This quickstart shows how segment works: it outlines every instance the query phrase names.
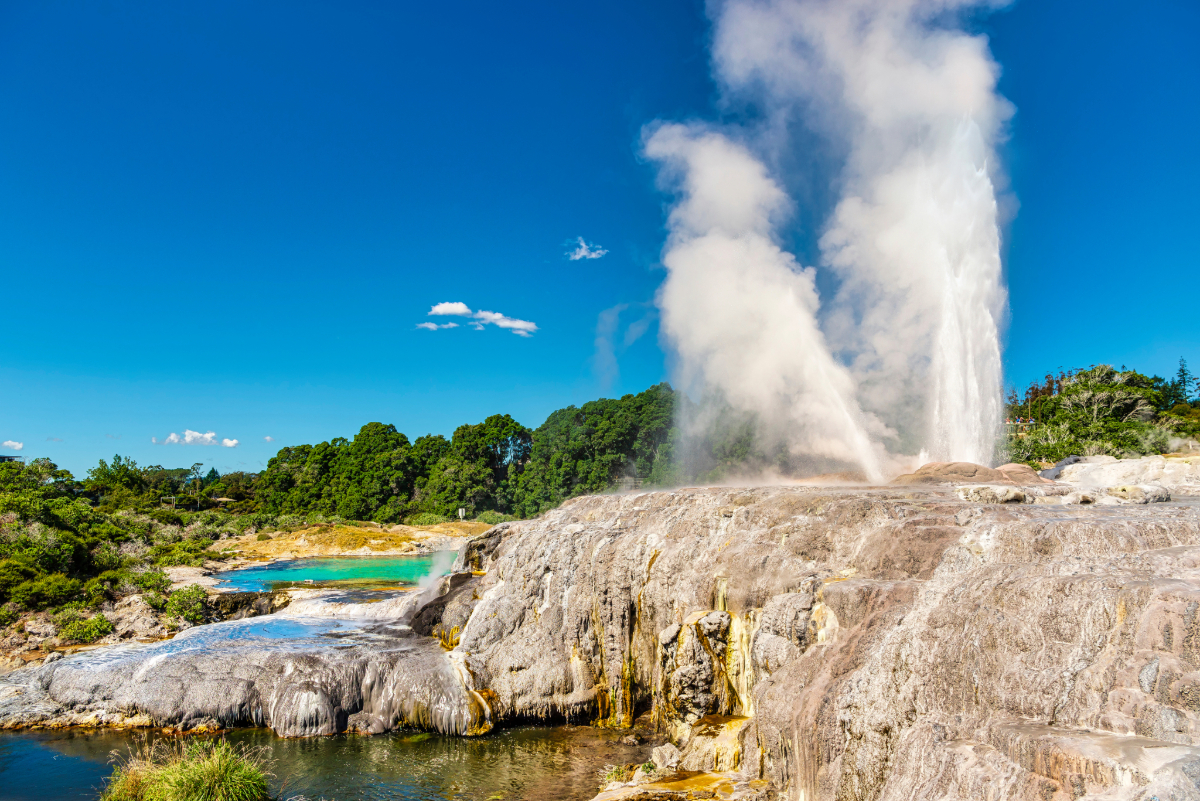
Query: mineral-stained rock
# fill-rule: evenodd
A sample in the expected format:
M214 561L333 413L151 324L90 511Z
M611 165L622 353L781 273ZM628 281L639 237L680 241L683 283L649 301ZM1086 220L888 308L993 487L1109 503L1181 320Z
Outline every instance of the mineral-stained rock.
M276 612L287 607L292 598L286 591L264 591L262 592L228 592L211 594L206 598L206 603L216 620L237 620Z
M1151 456L1135 459L1115 459L1111 457L1087 457L1074 464L1064 467L1059 476L1060 481L1086 488L1138 485L1151 485L1162 487L1173 496L1200 495L1200 455L1186 456Z
M1124 502L1141 504L1167 502L1171 500L1170 492L1163 487L1152 485L1125 485L1121 486L1107 487L1106 494L1110 497L1114 497Z
M964 500L979 503L997 504L1010 503L1023 503L1027 500L1025 493L1013 486L985 485L967 485L957 488L956 494Z
M933 462L922 465L915 473L901 475L892 480L891 484L902 485L926 485L972 483L987 483L992 484L1006 482L1006 477L999 470L968 462Z
M672 744L668 743L653 749L651 756L651 762L655 765L657 769L664 771L674 771L678 766L682 755L678 748Z
M104 614L114 626L112 637L118 640L149 638L156 638L164 636L165 632L153 608L139 595L133 595L125 598L114 605L113 609Z

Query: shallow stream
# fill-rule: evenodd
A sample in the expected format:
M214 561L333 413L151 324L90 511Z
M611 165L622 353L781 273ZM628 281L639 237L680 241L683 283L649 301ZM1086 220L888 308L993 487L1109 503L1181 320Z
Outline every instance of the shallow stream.
M492 801L526 799L530 801L585 801L599 792L599 771L607 764L630 763L648 758L649 747L622 745L619 733L586 727L523 727L476 738L454 738L413 731L374 736L348 735L283 740L264 730L238 730L229 734L230 741L261 747L274 763L272 789L283 798L336 801ZM110 751L125 753L139 735L123 731L77 731L49 732L0 732L0 796L9 801L46 801L50 799L97 799L111 768Z

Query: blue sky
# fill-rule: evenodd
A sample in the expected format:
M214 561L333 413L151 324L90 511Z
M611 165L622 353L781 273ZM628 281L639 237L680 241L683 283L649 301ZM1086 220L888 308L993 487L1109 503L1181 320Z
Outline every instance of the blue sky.
M352 435L367 421L392 422L412 438L504 411L535 427L556 407L639 390L670 376L653 313L666 200L638 152L641 127L651 120L717 117L702 2L454 4L209 3L0 3L0 252L6 333L0 340L0 439L23 442L26 457L48 456L79 474L114 451L168 467L202 461L221 469L261 469L279 446ZM1200 52L1188 36L1200 27L1200 6L1184 0L1138 4L1021 1L979 23L1004 70L1000 89L1018 107L1004 155L1020 208L1006 235L1012 314L1005 352L1009 381L1021 384L1049 369L1108 361L1168 375L1182 354L1199 366L1200 187ZM538 326L529 337L491 323L476 331L464 317L426 316L440 302L459 302ZM212 446L151 443L188 430L214 434ZM600 258L569 259L578 237L608 252ZM787 235L803 252L815 232L798 228ZM429 332L417 323L454 321L460 327Z

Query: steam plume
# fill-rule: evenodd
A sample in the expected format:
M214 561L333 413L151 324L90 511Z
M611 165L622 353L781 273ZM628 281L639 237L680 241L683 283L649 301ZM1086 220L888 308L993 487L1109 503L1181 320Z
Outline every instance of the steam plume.
M699 374L740 408L788 420L792 450L854 461L875 477L881 452L989 463L1002 414L999 327L1007 306L1000 259L995 147L1012 109L995 91L997 71L984 39L953 28L954 15L987 3L971 0L732 0L714 5L714 74L730 104L747 101L766 113L759 125L720 132L711 126L660 125L647 138L646 151L683 190L669 220L670 233L663 260L670 273L659 295L665 334L678 353L684 375ZM778 164L803 129L838 155L836 200L820 238L821 269L829 271L838 289L823 306L816 294L813 269L803 269L776 245L775 233L790 205L778 179L772 178L766 164Z

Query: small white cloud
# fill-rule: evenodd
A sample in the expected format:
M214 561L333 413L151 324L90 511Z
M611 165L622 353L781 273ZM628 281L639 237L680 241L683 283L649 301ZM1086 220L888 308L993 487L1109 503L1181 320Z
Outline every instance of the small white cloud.
M508 317L499 313L481 310L474 315L478 320L507 329L520 336L527 337L538 330L538 326L532 322Z
M577 237L577 246L572 250L567 251L565 254L569 260L576 261L584 259L597 259L602 257L609 252L594 243L588 244L583 237Z
M186 428L183 435L173 432L161 441L162 444L205 445L203 446L217 445L218 443L215 432L211 431L203 433ZM157 439L152 436L152 443L159 444ZM236 440L225 440L228 442L236 442Z
M472 311L465 303L459 302L444 302L436 304L432 307L428 314L432 316L461 316L468 317L473 315Z
M221 444L223 447L232 448L237 447L240 441L236 439L230 439L226 438L221 440Z
M18 451L22 450L24 447L24 443L22 442L11 440L7 440L0 443L0 447Z
M499 313L483 310L473 312L466 304L459 302L443 302L433 306L428 314L437 316L453 315L473 318L468 324L472 329L482 331L487 323L507 329L520 336L528 337L539 328L534 322L512 318ZM434 330L459 327L459 323L451 322L440 324L426 321L416 325L417 329Z
M268 435L269 436L264 436L264 441L269 442L273 442L274 438Z
M120 439L121 437L120 435L106 434L105 433L105 437L111 439Z

